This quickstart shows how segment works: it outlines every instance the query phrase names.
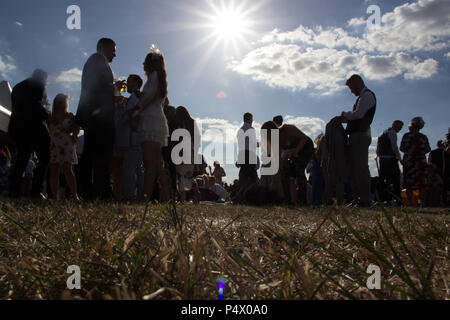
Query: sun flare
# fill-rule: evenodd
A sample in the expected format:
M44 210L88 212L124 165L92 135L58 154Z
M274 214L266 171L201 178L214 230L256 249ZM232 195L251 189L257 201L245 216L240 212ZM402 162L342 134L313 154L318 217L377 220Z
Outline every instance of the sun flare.
M249 23L242 14L235 10L225 9L217 14L215 18L214 27L215 32L223 39L233 40L237 38L242 37L243 33L247 30Z

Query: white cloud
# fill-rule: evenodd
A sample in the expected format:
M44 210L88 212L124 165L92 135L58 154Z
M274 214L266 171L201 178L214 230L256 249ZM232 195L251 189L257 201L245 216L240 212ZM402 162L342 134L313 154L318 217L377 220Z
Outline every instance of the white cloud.
M428 53L450 47L450 0L418 0L417 2L404 4L383 15L382 26L372 31L365 28L359 35L350 34L347 30L338 27L326 28L320 26L309 28L301 25L293 31L281 32L276 28L258 42L259 46L248 53L242 59L229 62L228 67L236 72L252 77L255 81L262 81L273 87L280 87L296 90L308 89L312 93L331 94L344 87L344 79L352 73L360 73L367 79L380 80L401 76L408 80L430 78L438 72L438 62L433 57L419 58L416 54L417 50ZM357 26L365 23L363 18L356 18L348 21L348 26Z
M450 52L449 51L448 53L444 55L448 58L450 58Z
M267 43L278 42L300 42L311 45L320 45L330 48L346 47L348 49L357 49L369 51L389 52L408 51L427 51L440 50L450 46L450 0L418 0L417 2L404 4L387 13L382 16L382 23L380 27L373 30L365 30L360 36L351 36L348 31L338 27L332 27L325 30L321 25L311 29L301 25L294 31L280 32L277 28L260 40ZM348 21L349 26L361 25L365 23L364 18L354 18Z
M68 83L81 82L82 71L80 69L76 68L72 68L72 69L65 71L62 72L57 76L56 81L61 82Z
M353 18L347 22L348 26L359 26L364 25L368 22L367 21L365 18L361 17L359 18Z
M202 134L202 140L205 142L223 141L227 143L233 143L236 139L236 134L240 127L239 123L235 122L231 122L223 119L209 118L198 118L196 120L200 130Z
M16 66L12 57L8 55L5 55L3 58L0 54L0 76L6 80L16 68Z
M417 57L404 53L400 53L385 55L370 55L363 51L353 52L331 48L304 48L295 44L282 44L274 43L254 50L249 53L240 61L234 61L227 66L233 70L239 73L251 76L255 81L262 81L272 87L281 87L295 90L308 89L312 92L319 92L324 95L331 94L344 87L345 80L351 73L361 73L366 79L380 80L400 76L410 80L430 77L438 71L438 62L433 59L422 60Z
M325 131L325 125L326 125L325 121L319 118L299 117L288 115L284 118L284 122L288 124L292 124L299 128L303 132L313 140L320 134Z

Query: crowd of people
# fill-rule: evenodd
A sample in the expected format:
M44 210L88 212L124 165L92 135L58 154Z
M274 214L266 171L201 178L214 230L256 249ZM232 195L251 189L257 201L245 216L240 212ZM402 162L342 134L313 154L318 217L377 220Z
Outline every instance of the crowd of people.
M76 201L101 199L132 202L153 199L163 202L172 199L197 203L208 201L258 205L273 204L312 205L330 204L335 198L339 204L365 207L372 206L374 198L400 204L404 186L408 204L415 204L415 195L418 191L418 205L446 205L450 166L450 145L448 133L445 141L438 141L438 149L431 151L427 137L419 132L424 126L423 118L417 117L411 120L408 133L403 136L399 149L397 145L397 133L403 128L403 122L398 120L378 137L377 155L379 162L378 186L373 187L368 164L369 147L372 141L371 127L376 111L376 94L368 89L360 75L354 75L347 80L346 84L357 99L352 110L343 112L327 124L325 133L313 140L293 124L283 124L283 116L277 116L261 125L261 137L266 137L264 141L257 142L252 113L244 113L244 123L237 136L239 178L230 185L224 182L225 170L217 161L212 169L200 154L196 139L200 134L196 121L185 106L171 107L168 97L167 76L164 56L156 47L152 47L143 64L146 80L132 73L126 81L116 81L109 65L116 57L116 43L111 39L103 38L98 41L97 50L87 61L82 72L80 101L75 115L69 112L69 95L59 94L54 98L51 113L44 106L47 72L37 69L31 77L16 85L11 92L12 112L7 133L15 144L15 152L11 155L8 150L0 153L0 185L12 198L27 194L38 199L67 197ZM172 155L178 143L169 138L179 129L184 129L191 136L190 150L182 149L180 156L191 161L174 161ZM280 168L275 174L258 176L258 170L272 165L260 161L257 152L258 147L270 156L275 144ZM60 181L64 181L66 194L61 195ZM126 89L130 97L121 96ZM400 171L399 162L403 167L403 175ZM430 152L428 163L425 157Z

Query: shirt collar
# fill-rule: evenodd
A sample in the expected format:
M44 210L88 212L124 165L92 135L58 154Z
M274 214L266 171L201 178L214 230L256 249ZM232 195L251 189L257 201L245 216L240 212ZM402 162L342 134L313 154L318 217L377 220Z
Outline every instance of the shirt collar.
M361 91L359 96L361 96L364 92L368 90L369 89L365 86Z
M107 58L103 53L99 52L98 52L105 60L109 65L109 62Z

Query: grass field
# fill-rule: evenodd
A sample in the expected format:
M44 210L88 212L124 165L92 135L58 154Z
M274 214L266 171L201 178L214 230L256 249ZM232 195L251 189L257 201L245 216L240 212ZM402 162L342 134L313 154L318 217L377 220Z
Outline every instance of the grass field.
M405 208L371 209L366 210L331 207L290 209L285 207L260 208L225 205L140 205L55 203L35 204L21 200L15 202L2 198L0 202L0 299L218 299L218 279L222 274L226 280L224 299L450 299L449 252L449 209L418 210ZM380 266L382 286L381 290L369 290L365 284L369 276L366 271L370 264ZM81 270L81 289L67 290L66 281L70 275L66 271L69 265L78 265Z

